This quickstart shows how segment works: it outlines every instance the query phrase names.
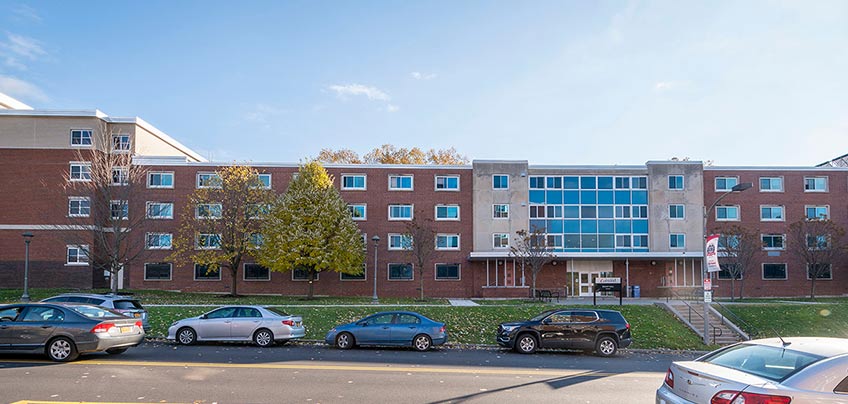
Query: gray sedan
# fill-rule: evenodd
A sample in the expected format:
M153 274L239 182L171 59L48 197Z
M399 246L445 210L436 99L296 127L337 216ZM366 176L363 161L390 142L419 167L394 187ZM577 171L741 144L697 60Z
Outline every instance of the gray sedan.
M169 327L167 340L175 340L182 345L190 345L200 341L252 341L257 345L263 347L271 345L275 341L285 343L290 340L305 337L305 330L301 317L289 315L275 308L267 308L259 306L225 306L199 316L180 320L174 323Z
M0 351L5 352L36 353L44 353L52 360L61 362L74 360L82 353L106 351L111 354L121 354L130 347L137 345L145 338L141 320L129 318L121 314L98 306L78 304L66 304L30 303L0 306Z
M754 403L786 404L791 403L848 403L848 339L827 338L794 337L781 339L777 338L747 341L719 349L693 361L673 362L668 370L663 384L657 391L656 404L717 403L721 404Z

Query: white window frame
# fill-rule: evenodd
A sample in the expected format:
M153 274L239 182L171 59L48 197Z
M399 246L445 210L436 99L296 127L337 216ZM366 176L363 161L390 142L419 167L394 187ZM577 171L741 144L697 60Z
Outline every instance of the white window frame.
M739 205L721 205L715 207L715 221L741 221L741 214ZM719 210L728 208L732 208L736 210L736 218L719 218Z
M387 281L394 282L400 282L415 281L415 268L413 263L409 262L403 263L405 262L390 262L386 264L386 275ZM407 279L408 278L398 279L391 279L391 273L390 269L391 265L409 265L410 269L411 277Z
M145 249L150 250L171 250L173 247L173 233L155 232L149 232L145 234ZM150 244L151 236L157 236L159 241L160 246L151 246ZM161 245L162 236L169 236L170 243L166 246Z
M69 163L69 181L74 182L91 182L91 162L81 162L73 161ZM75 179L73 172L73 167L80 167L80 177ZM88 174L88 178L83 177L86 172Z
M89 251L90 245L67 245L65 259L66 257L66 266L88 266L90 262L90 258L88 255L87 251ZM76 254L76 261L70 261L70 250L78 250Z
M68 206L68 217L90 217L91 206L91 202L90 197L69 197ZM73 202L81 202L83 201L88 202L88 209L89 213L85 214L79 213L73 213L72 206ZM77 208L78 212L82 209L79 205Z
M156 171L154 172L149 172L147 176L147 188L154 189L152 188L169 189L173 189L175 181L175 176L173 171ZM171 185L152 185L151 181L154 175L159 175L161 180L162 176L166 175L170 175L171 179Z
M131 134L127 133L119 133L111 135L111 142L110 146L114 152L126 153L131 151L132 141ZM126 143L123 142L124 138L126 138ZM116 138L118 139L118 143L115 142ZM120 146L122 147L116 147L116 145ZM123 147L125 144L125 148Z
M783 281L788 280L788 263L763 262L761 265L761 279L765 281ZM765 278L765 265L784 265L784 278Z
M200 220L209 219L221 219L223 216L223 207L222 203L200 203L195 205L195 219L202 219ZM220 210L221 215L217 216L200 216L200 206L209 206L208 212L213 213L211 207L216 206L218 206L219 212Z
M510 219L509 218L509 209L510 205L508 204L493 204L492 207L493 208L492 213L492 218L498 220ZM504 212L502 212L506 214L503 216L498 216L498 208L499 206L504 207L506 208Z
M341 182L340 184L341 190L367 190L367 174L341 174ZM345 177L363 177L363 187L355 187L357 186L349 187L345 186Z
M508 190L509 188L510 176L507 174L493 174L492 177L492 189L495 190ZM506 187L502 188L499 188L495 186L495 179L498 177L506 177Z
M221 281L222 279L222 269L220 266L216 269L218 274L217 278L197 278L197 266L203 264L200 264L194 263L193 270L193 280L202 282L207 281L212 282L217 281Z
M762 176L764 177L759 177L758 181L759 191L762 192L784 192L785 180L783 176L778 176L774 177L768 176ZM767 179L770 181L777 179L780 180L780 189L770 189L772 188L766 189L762 188L762 179Z
M195 240L195 250L219 250L221 249L220 245L221 241L221 234L217 233L199 233ZM211 238L208 236L217 236L219 243L217 246L201 246L199 241L205 237L208 241Z
M461 241L460 234L454 233L438 233L436 236L435 244L434 246L435 250L444 251L455 251L461 249ZM439 238L450 239L456 239L456 247L439 247Z
M827 278L816 278L816 281L829 281L833 280L833 265L831 264L827 264L830 268L829 275L831 275ZM811 278L809 268L810 264L808 262L805 266L805 276L806 280L811 280ZM821 265L823 264L818 264Z
M765 222L780 222L785 221L786 211L785 207L782 205L760 205L760 221ZM771 212L772 209L780 209L781 217L776 219L777 218L767 218L763 217L763 209L767 209Z
M158 263L150 262L152 263L144 263L143 271L144 281L156 282L163 281L172 281L173 275L173 264L169 262L165 263L160 262ZM167 279L152 279L147 277L147 265L162 265L167 264L169 268L169 275Z
M410 221L414 219L414 204L389 204L388 207L388 221ZM392 217L392 207L409 207L410 215L409 217Z
M718 176L714 178L714 190L718 192L724 192L729 191L731 190L733 186L735 186L739 184L739 177L737 176ZM729 188L720 188L718 187L718 183L719 179L728 180L733 179L731 180L735 180L735 184Z
M676 175L668 175L668 180L667 184L668 190L679 191L685 190L685 176L683 175L678 174ZM680 181L679 188L672 188L671 185L671 179L672 177L676 178L679 177Z
M828 192L829 188L829 176L804 176L804 192L815 193L819 193ZM807 189L807 180L816 180L818 179L823 179L824 183L824 188L822 189L814 188L816 189Z
M344 277L345 273L339 272L339 281L342 282L363 282L367 280L368 276L368 268L367 263L363 263L363 277L360 279L345 279ZM351 276L353 275L349 275L347 276Z
M352 204L347 204L347 206L351 215L352 220L357 221L366 221L367 219L367 204L363 203L350 203ZM352 214L351 209L354 209L359 207L361 207L362 212L362 216L361 217L357 217Z
M129 184L129 169L126 167L113 167L111 170L111 178L110 185L115 186L125 186Z
M146 217L149 219L162 220L173 219L174 206L174 202L166 202L146 201L145 211ZM170 216L155 216L151 215L151 205L170 205Z
M440 282L447 281L445 282L458 281L462 280L462 263L434 263L434 280ZM457 265L457 278L440 278L438 275L438 267L441 265Z
M760 239L762 243L763 250L770 251L781 251L786 249L786 238L785 234L763 233ZM766 246L766 244L763 239L767 237L780 237L782 240L782 247L770 247Z
M456 204L437 204L434 208L434 216L436 221L460 221L460 205ZM438 213L440 208L456 208L456 217L439 217Z
M411 238L408 234L400 233L389 233L388 236L387 249L390 251L407 251L412 250L413 242ZM407 240L407 244L408 245L404 246L404 241ZM397 243L401 243L398 245Z
M270 173L259 173L258 176L258 180L263 184L261 188L264 189L272 189L273 182L272 174ZM262 181L263 176L268 178L268 185L264 185L266 184Z
M829 220L830 218L830 212L829 205L805 205L804 208L804 218L810 220L819 220L823 218L820 216L813 218L808 217L807 212L807 210L812 208L813 209L824 208L826 212L826 216L822 219Z
M668 216L670 220L685 220L685 205L683 204L669 204L668 207ZM682 215L679 217L673 217L672 214L672 208L676 208L674 207L680 207Z
M269 282L271 279L271 270L266 267L266 269L268 269L268 274L267 279L259 278L252 278L248 279L246 276L246 269L247 265L256 265L261 267L263 265L261 265L257 263L244 263L243 265L243 269L242 273L243 275L242 280L246 282Z
M110 214L110 218L113 220L128 220L129 216L129 204L127 200L110 200L110 208L109 210ZM126 206L126 215L122 217L119 217L113 216L114 208L113 210L113 205L117 205L115 204L119 204L123 206Z
M685 249L686 247L686 241L685 234L683 233L671 233L669 236L669 248L672 249ZM672 243L672 239L676 238L678 242L679 241L681 240L683 241L682 245L673 246Z
M434 182L434 190L438 192L460 192L460 175L435 175ZM456 188L439 188L438 185L440 179L456 179Z
M388 177L388 191L414 191L414 175L410 174L389 174ZM397 179L400 184L402 178L409 178L410 182L409 188L398 187L393 185L393 180Z
M494 249L506 249L510 248L509 235L509 233L493 233L492 236L492 245ZM506 245L503 245L503 242L499 247L497 241L499 238L501 241L506 240Z
M219 189L222 187L220 184L215 186L211 185L201 185L201 178L209 175L210 179L214 177L218 177L220 183L220 175L215 172L196 172L196 189Z
M71 147L84 148L89 148L93 147L94 135L94 131L91 129L70 129L69 134L69 143ZM79 132L81 136L83 132L88 132L88 139L89 143L84 143L74 144L73 142L74 136L74 132ZM80 136L80 140L84 139L84 137Z

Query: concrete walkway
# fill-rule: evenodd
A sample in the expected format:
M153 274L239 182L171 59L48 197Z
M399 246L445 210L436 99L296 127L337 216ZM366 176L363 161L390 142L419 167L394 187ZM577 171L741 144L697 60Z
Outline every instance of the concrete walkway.
M449 299L449 302L451 306L471 307L475 306L479 306L479 305L471 300L463 299Z

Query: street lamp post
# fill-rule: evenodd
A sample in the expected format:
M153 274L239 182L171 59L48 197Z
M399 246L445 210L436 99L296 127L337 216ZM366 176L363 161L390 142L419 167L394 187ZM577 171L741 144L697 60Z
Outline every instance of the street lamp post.
M24 238L25 242L25 263L24 282L24 286L23 293L20 300L23 302L30 302L30 297L28 291L28 283L29 261L29 247L31 240L34 236L31 232L27 232L22 234Z
M378 263L378 247L380 239L379 235L375 235L371 238L374 244L374 264L373 289L372 304L378 304L379 302L377 292L377 285Z
M709 345L709 335L710 323L709 318L710 304L707 300L707 291L705 281L707 277L711 277L711 273L707 271L706 258L706 240L708 236L707 231L707 221L709 216L712 211L722 199L734 192L741 192L751 188L753 184L749 182L747 183L741 183L734 186L728 191L719 196L709 207L704 206L703 221L703 241L702 250L703 254L702 263L702 286L704 293L703 310L704 324L703 341L705 345Z

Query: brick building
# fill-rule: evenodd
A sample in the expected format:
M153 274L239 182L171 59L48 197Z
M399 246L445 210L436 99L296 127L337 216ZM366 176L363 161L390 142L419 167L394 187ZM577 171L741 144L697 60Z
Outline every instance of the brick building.
M477 160L468 166L326 165L367 241L366 271L361 277L322 272L315 283L316 295L371 295L376 270L379 296L417 296L419 273L401 247L404 224L411 216L433 220L438 242L425 273L425 293L432 297L522 297L528 295L531 274L509 252L516 230L543 229L555 260L538 274L537 287L588 296L596 277L617 276L628 286L639 286L642 296L666 296L675 291L687 293L700 287L705 211L709 210L706 226L711 231L731 222L758 231L766 244L744 277L745 296L794 296L809 293L805 265L790 257L785 248L787 225L804 217L825 215L843 226L848 225L848 169L837 167L713 167L690 161L651 161L639 166L536 166L524 161ZM149 172L142 195L128 203L129 210L146 212L149 217L139 229L133 229L133 242L145 245L145 252L118 275L122 288L225 292L230 288L229 271L209 273L192 265L177 265L167 261L172 237L176 232L189 195L219 168L142 119L111 117L99 111L37 111L4 95L0 101L0 212L0 287L22 287L24 266L24 231L34 234L30 248L30 286L39 287L105 288L108 274L90 265L81 246L67 242L69 216L85 222L86 201L65 188L67 181L85 180L85 161L80 161L80 150L95 152L98 144L119 145ZM249 261L238 270L240 293L305 294L308 286L299 272L273 273ZM284 192L297 164L253 164L269 187L278 193ZM821 295L848 294L844 265L834 262L828 277L819 280L817 288ZM717 296L729 296L728 281L720 273L715 281ZM754 187L744 192L724 195L733 185L750 182ZM101 143L97 137L119 136ZM378 245L370 240L375 234L381 238Z

